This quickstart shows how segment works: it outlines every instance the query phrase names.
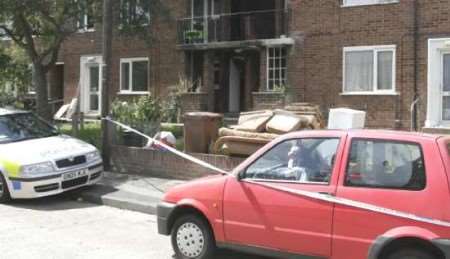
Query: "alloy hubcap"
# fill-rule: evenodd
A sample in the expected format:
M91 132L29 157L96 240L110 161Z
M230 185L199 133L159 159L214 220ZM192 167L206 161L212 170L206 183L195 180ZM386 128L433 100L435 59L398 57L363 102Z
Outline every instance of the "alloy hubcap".
M185 256L191 258L195 258L199 256L202 252L204 248L204 237L203 233L199 227L193 223L189 222L184 224L179 228L177 232L176 239L177 245L181 253Z

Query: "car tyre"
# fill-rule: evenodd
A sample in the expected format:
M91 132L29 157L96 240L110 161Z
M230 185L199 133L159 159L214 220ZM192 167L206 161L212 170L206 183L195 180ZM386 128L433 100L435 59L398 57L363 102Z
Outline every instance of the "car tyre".
M173 226L171 236L172 245L175 252L175 257L178 259L212 259L216 249L214 237L210 227L206 221L200 217L195 215L185 215L176 220Z
M401 249L390 254L387 258L388 259L439 259L439 258L430 253L426 251L415 249Z
M8 186L6 181L2 173L0 171L0 203L6 203L10 201L11 199Z

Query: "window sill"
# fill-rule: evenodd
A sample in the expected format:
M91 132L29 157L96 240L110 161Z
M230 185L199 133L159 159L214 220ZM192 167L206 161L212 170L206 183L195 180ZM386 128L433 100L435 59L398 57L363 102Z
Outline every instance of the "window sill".
M93 32L97 31L93 28L89 29L79 29L78 28L77 33L86 33Z
M401 1L398 0L396 1L381 3L375 3L369 4L371 3L363 4L354 4L346 5L342 4L341 7L341 8L345 8L360 7L374 6L383 5L393 4L397 4Z
M145 92L118 92L118 95L123 95L121 96L130 95L148 95L151 93L147 91Z
M345 93L340 93L341 96L399 96L400 94L401 93L395 92L349 92L347 93L343 92Z

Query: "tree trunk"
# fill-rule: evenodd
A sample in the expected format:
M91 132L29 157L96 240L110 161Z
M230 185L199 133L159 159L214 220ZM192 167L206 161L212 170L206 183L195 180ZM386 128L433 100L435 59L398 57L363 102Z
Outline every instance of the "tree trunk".
M44 68L41 64L36 64L36 62L33 66L33 84L35 88L36 94L36 111L39 116L46 120L50 121L52 118L51 111L48 102L47 76L47 74Z

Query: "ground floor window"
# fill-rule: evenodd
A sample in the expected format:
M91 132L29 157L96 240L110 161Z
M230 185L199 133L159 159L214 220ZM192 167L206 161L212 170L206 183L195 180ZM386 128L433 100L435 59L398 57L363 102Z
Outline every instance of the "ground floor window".
M395 93L395 59L396 46L369 46L367 47L350 47L344 48L344 85L343 89L344 93L368 94L373 93Z
M272 47L267 49L267 79L268 83L267 86L267 90L272 91L285 87L287 82L287 51L285 47Z
M121 59L121 92L126 93L148 93L149 73L149 58L132 58L130 59Z

